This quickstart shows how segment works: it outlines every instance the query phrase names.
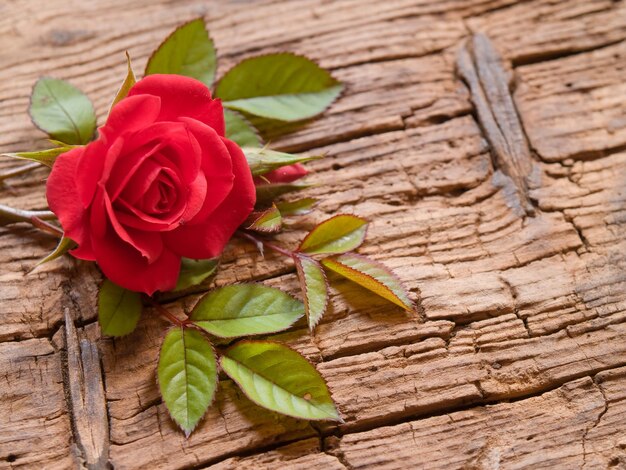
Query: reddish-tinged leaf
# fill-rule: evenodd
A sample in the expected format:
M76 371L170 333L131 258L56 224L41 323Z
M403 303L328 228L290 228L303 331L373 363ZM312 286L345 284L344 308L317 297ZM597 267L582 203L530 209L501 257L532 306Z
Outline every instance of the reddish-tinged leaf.
M282 224L282 219L280 211L277 209L276 205L271 205L273 206L264 211L252 213L248 221L249 225L245 228L251 230L268 233L271 233L280 231Z
M310 254L336 254L343 253L354 250L360 246L364 240L368 222L364 219L353 215L341 214L326 220L313 229L304 239L299 246L298 251Z
M311 198L304 198L295 201L289 202L281 202L277 204L277 207L283 216L289 216L304 215L310 213L313 209L319 202L317 199Z
M298 276L304 296L305 310L310 330L313 330L321 319L326 310L328 301L328 285L325 274L321 266L318 262L307 256L303 255L296 255L294 258Z
M401 282L393 272L385 266L380 263L360 255L353 253L349 253L338 256L332 257L322 260L322 264L327 268L339 274L399 306L409 311L414 311L414 306Z

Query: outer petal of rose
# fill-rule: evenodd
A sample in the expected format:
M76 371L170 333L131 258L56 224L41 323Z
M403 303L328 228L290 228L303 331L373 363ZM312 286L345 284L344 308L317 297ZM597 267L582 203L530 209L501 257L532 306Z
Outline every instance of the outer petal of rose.
M128 97L145 94L161 97L161 110L158 117L158 121L174 121L183 116L194 118L212 127L220 136L224 136L225 130L224 118L222 105L220 100L213 100L207 86L201 82L192 78L179 75L167 75L155 74L146 77L136 83L129 92Z
M205 259L219 256L237 228L243 223L254 208L256 197L255 188L247 161L241 149L235 144L227 139L223 139L231 155L233 164L233 171L235 178L232 190L224 201L203 223L194 225L184 225L175 230L163 234L166 245L173 251L182 256L194 259Z
M82 257L88 259L92 257L89 247L88 239L89 235L87 229L88 219L87 214L81 203L76 186L77 174L77 165L85 150L84 148L76 148L57 157L47 181L46 188L46 195L50 209L56 214L63 228L65 235L80 245Z
M108 233L105 237L92 239L97 261L105 276L115 283L129 290L141 292L151 295L158 290L165 292L173 289L177 281L180 269L180 256L165 248L159 258L150 263L135 250L121 240L113 233Z
M234 180L232 160L228 149L220 136L210 127L196 120L188 118L180 118L186 124L192 136L197 140L202 153L201 169L208 178L206 195L202 207L192 220L185 216L187 223L192 224L201 222L222 203L232 189Z
M132 133L146 127L155 122L160 113L161 105L161 100L158 96L150 95L140 95L136 96L128 96L115 105L111 110L104 126L100 127L100 133L110 139L113 139L122 133Z
M257 178L256 180L259 185L267 182L272 183L290 183L308 174L308 171L300 164L295 164L283 167L282 167L262 175L262 178Z

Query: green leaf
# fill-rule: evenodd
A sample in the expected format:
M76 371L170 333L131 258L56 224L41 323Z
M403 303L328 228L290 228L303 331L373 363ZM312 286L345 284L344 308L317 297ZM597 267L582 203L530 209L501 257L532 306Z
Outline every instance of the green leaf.
M191 320L196 324L213 335L224 338L233 338L242 336L272 333L287 329L304 315L304 307L302 303L278 289L268 287L258 284L236 284L213 290L203 297L194 308L190 316Z
M342 253L353 250L363 243L366 233L368 223L365 219L352 215L341 214L328 219L317 226L304 238L299 247L298 251L310 254L327 254Z
M216 52L212 39L210 38L203 19L198 18L180 26L168 37L160 45L150 58L146 67L145 75L158 74L173 74L182 75L194 78L209 86L213 83L216 67Z
M274 204L270 208L260 212L253 212L248 220L248 224L247 229L266 233L271 233L278 232L282 226L282 217L280 212Z
M226 137L236 143L241 147L261 147L263 144L261 137L255 127L243 116L239 113L228 109L224 109L225 126L226 132Z
M181 263L181 268L178 280L176 286L173 291L178 292L199 284L203 282L208 278L216 274L217 269L220 259L194 260L186 258L182 258Z
M222 368L238 385L246 395L255 403L270 410L290 416L310 420L326 420L343 421L337 411L325 382L313 365L297 352L281 344L268 341L247 341L240 342L226 350L220 361Z
M295 201L287 202L280 202L276 204L277 208L283 216L289 216L304 215L310 213L313 209L319 202L317 199L311 198L304 198Z
M74 86L63 80L44 77L38 80L33 89L31 97L30 114L34 124L53 138L66 144L86 144L93 138L96 126L96 118L93 106L89 98Z
M294 164L305 162L322 158L322 156L309 156L295 155L271 150L267 148L256 148L244 147L242 149L246 157L249 166L253 175L261 175L269 172L277 168Z
M128 51L126 51L127 65L127 74L125 78L112 103L110 108L113 108L116 104L127 96L130 90L136 82L136 78L134 72L132 68L131 59Z
M36 267L38 266L56 259L68 252L72 249L76 247L76 243L71 239L66 237L62 237L54 251L38 262L35 266Z
M256 194L257 204L261 206L272 204L275 199L284 194L301 190L312 187L312 184L300 183L278 183L276 184L264 184L256 186Z
M122 336L131 333L135 328L141 315L143 307L140 294L123 288L106 279L100 289L98 299L98 317L102 333L108 336Z
M339 256L327 258L322 260L322 264L327 268L339 274L384 298L408 311L414 311L414 306L401 282L394 273L385 266L380 263L360 255L352 253L349 253Z
M71 150L77 146L64 146L62 147L30 152L7 153L2 155L7 157L28 160L35 161L44 165L51 167L58 156Z
M160 391L166 406L173 420L178 424L188 437L197 425L214 399L218 379L216 358L211 345L201 332L194 329L175 327L167 332L161 347L158 366L158 380Z
M326 310L328 301L328 283L324 272L321 266L318 262L307 256L297 254L294 258L298 276L304 295L305 310L309 326L312 331L319 322Z
M264 118L288 121L295 121L310 118L324 111L341 93L343 86L325 70L321 68L314 62L304 57L288 53L278 53L249 58L236 65L226 73L216 86L215 94L224 101L224 106Z

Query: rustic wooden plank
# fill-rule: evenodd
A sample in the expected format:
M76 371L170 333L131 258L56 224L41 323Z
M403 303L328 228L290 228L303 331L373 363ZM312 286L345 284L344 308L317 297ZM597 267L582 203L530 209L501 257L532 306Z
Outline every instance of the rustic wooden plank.
M596 375L597 383L586 377L565 384L555 390L522 401L483 407L442 415L367 432L347 435L335 444L335 451L352 468L375 468L386 469L415 467L432 469L439 468L575 468L606 468L624 464L623 434L612 432L610 422L624 417L625 407L624 393L625 369Z
M4 468L40 468L63 469L73 466L73 458L70 450L72 433L64 396L61 355L47 338L26 340L19 342L0 342L0 361L3 378L3 383L0 392L0 465Z
M30 84L42 73L67 77L93 95L101 120L123 72L123 51L129 49L140 71L149 52L175 24L204 12L210 15L212 31L224 60L220 71L247 54L285 49L314 56L349 85L344 96L325 117L274 143L283 147L330 153L327 159L311 163L312 181L325 184L303 194L324 199L316 212L294 223L295 233L281 237L291 247L305 231L332 212L354 212L373 219L369 243L361 251L396 269L418 303L419 314L411 317L338 280L330 311L311 339L303 325L280 337L318 363L348 423L333 431L346 443L354 431L374 434L402 421L430 423L433 418L417 419L449 410L535 395L558 387L565 395L568 381L595 374L597 385L581 386L579 403L620 388L612 378L626 361L623 340L626 306L623 183L626 177L622 130L623 4L606 1L431 1L397 0L381 3L303 1L238 3L187 1L105 0L86 7L77 0L54 2L30 1L0 5L0 37L13 46L0 51L5 80L0 81L0 144L4 152L37 144L41 134L31 128L24 113ZM159 399L153 370L164 323L147 313L135 336L100 342L110 423L111 461L118 468L199 468L209 465L270 467L280 465L349 467L367 456L360 450L352 461L320 451L317 428L259 410L222 377L218 403L187 442L176 430ZM48 356L47 339L62 326L63 307L70 305L85 338L95 339L95 293L100 276L90 265L60 260L22 276L54 243L24 227L0 230L0 340L7 353L7 378L15 384L5 402L12 418L38 431L23 437L12 427L2 428L0 442L19 442L17 454L8 443L0 465L72 466L70 421L64 414L62 363L55 352ZM520 217L511 185L499 179L490 160L490 147L474 117L469 92L455 74L455 53L469 29L485 32L505 59L514 62L514 99L532 147L540 160L528 194L538 207L535 217ZM583 452L561 453L552 465L586 464L590 468L621 464L622 398L615 394L615 414L609 407L587 431ZM260 279L298 294L293 268L271 254L263 261L253 247L237 243L227 252L217 284ZM2 202L35 209L45 207L42 185L46 170L7 180L1 193ZM543 402L530 398L515 402L518 418L539 413ZM30 408L14 405L34 400L32 378L41 377L45 403ZM171 309L190 308L197 295L174 300ZM387 445L410 448L401 432L390 437ZM475 464L492 462L494 455L489 446ZM530 442L543 450L552 441L536 436ZM35 361L23 346L43 348ZM462 436L456 427L448 425L449 436ZM476 455L473 448L458 453L469 458ZM554 414L546 422L557 427Z

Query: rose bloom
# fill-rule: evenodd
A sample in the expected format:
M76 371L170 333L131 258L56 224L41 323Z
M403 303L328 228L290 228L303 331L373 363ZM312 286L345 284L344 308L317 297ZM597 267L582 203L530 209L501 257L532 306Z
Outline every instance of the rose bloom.
M151 75L137 82L126 97L113 107L105 125L100 128L98 139L83 147L74 148L56 159L47 183L47 197L50 208L58 217L66 235L79 245L71 253L78 258L97 262L106 277L123 288L148 294L174 289L179 274L181 258L206 259L219 256L236 229L249 215L255 205L255 187L245 156L236 144L226 138L222 102L212 99L208 88L198 80L176 75Z

